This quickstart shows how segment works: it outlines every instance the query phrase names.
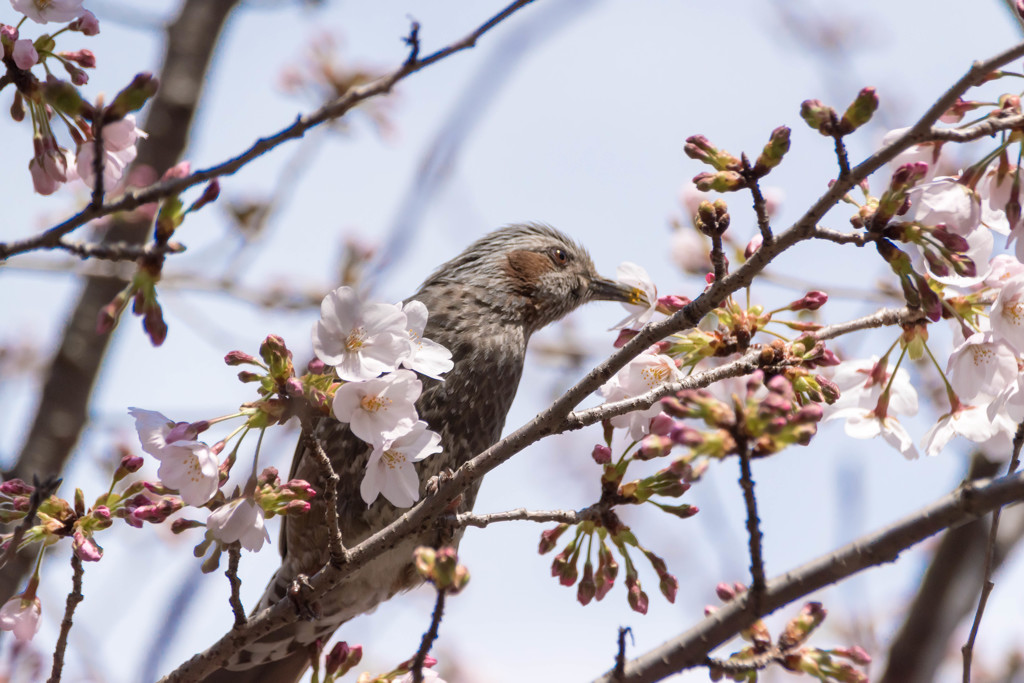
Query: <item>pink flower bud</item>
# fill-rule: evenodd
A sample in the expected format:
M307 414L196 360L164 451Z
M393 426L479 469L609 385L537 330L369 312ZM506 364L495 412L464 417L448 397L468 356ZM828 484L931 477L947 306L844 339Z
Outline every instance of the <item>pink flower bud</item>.
M789 307L791 311L808 310L817 310L828 301L828 295L824 292L815 290L808 293L802 298L791 303Z
M34 491L34 487L24 482L23 480L15 478L0 483L0 493L12 496L20 496L29 495Z
M638 331L629 329L621 329L619 334L613 345L616 348L620 348L626 344L631 339L637 335Z
M135 473L143 466L144 460L141 456L137 456L130 454L125 454L120 461L120 468L125 470L126 473Z
M99 34L100 30L98 20L92 12L87 10L83 10L82 14L68 26L69 30L80 32L87 36L93 36Z
M102 550L91 537L87 536L81 531L77 529L73 536L72 550L77 557L83 561L90 562L94 562L99 561L102 557Z
M659 298L657 302L657 311L665 313L673 313L682 309L692 301L689 298L676 295L666 295Z
M12 53L13 60L18 68L24 70L28 70L38 62L38 54L32 41L28 39L21 39L14 42Z
M670 416L663 414L658 414L650 420L650 433L654 435L663 436L667 436L675 425L675 421Z
M165 181L173 179L179 179L187 177L190 173L190 163L188 160L184 160L166 170L161 178L161 181Z
M600 444L595 445L591 455L595 462L600 465L604 465L611 462L611 449L605 445Z

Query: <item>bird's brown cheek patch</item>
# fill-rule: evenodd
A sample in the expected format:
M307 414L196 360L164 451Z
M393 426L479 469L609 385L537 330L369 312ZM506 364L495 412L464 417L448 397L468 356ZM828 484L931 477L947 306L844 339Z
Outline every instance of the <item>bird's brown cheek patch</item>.
M508 254L504 269L509 278L513 281L515 289L527 295L534 290L543 275L554 270L555 267L550 258L543 254L525 250L516 250Z

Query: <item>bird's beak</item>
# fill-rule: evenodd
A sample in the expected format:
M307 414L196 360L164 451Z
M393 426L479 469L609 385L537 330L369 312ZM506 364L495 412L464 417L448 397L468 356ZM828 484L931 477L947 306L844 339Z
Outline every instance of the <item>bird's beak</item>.
M593 300L612 301L641 305L649 305L650 303L642 290L614 281L598 277L591 280L591 291Z

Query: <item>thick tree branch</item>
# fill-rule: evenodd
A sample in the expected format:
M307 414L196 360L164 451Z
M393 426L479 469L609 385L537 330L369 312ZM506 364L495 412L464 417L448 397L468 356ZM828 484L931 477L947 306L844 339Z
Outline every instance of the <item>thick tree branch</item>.
M611 671L595 681L605 683L621 680L627 683L642 683L659 680L682 670L702 665L713 650L728 640L754 620L826 586L846 578L867 568L896 560L903 551L940 531L975 519L1008 503L1024 500L1024 473L995 479L968 483L932 504L880 531L868 535L768 582L760 613L753 613L748 609L748 592L729 602L688 631L628 663L623 677L617 680Z

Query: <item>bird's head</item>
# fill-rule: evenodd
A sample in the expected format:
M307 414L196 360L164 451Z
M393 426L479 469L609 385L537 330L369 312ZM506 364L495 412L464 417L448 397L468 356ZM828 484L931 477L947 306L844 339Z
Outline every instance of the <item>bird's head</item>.
M521 324L529 334L562 317L587 302L598 300L637 303L643 302L643 294L633 288L603 277L598 274L586 250L567 236L549 226L538 224L511 225L490 233L469 246L464 252L439 268L424 283L423 288L458 286L470 291L475 299L499 311L508 322Z

